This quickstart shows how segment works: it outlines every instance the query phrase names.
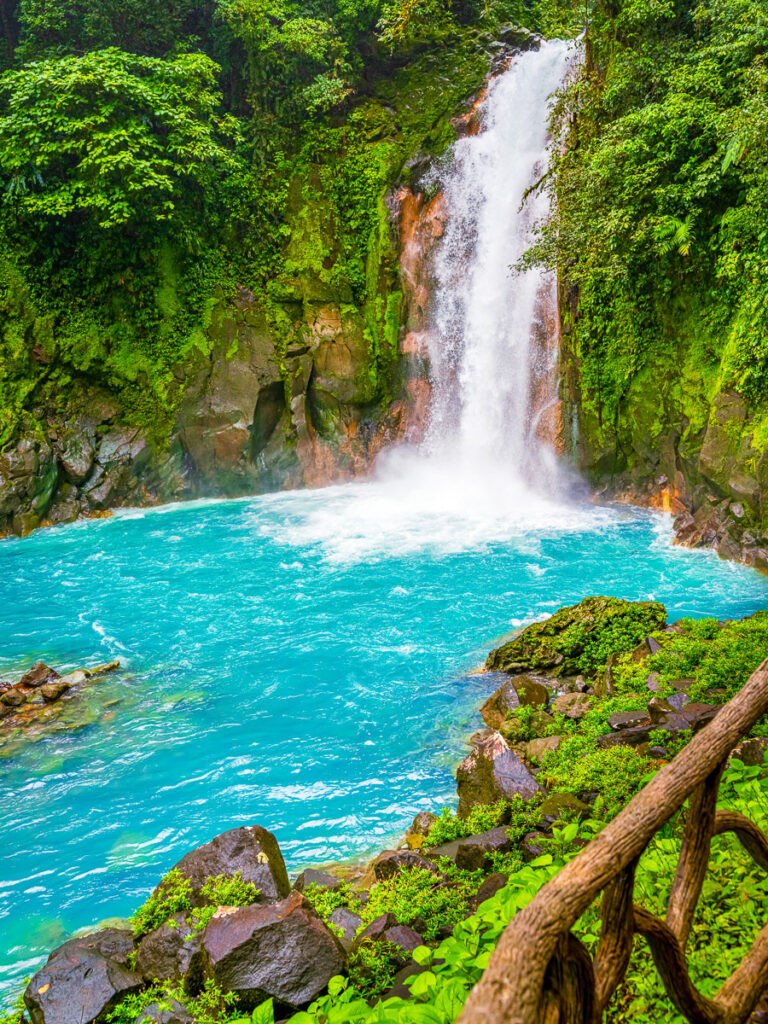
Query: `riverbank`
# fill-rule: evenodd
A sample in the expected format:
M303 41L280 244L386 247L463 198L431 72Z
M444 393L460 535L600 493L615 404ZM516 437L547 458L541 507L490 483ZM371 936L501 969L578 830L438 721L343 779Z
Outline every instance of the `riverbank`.
M768 653L768 612L729 622L685 620L669 624L661 604L592 598L529 627L490 654L486 667L501 684L480 708L486 727L457 771L459 810L418 814L402 849L382 852L365 872L305 870L290 884L278 843L260 827L237 828L184 857L133 919L132 931L108 930L63 945L27 989L26 1002L33 1024L69 1024L62 1007L76 999L105 1000L100 1008L88 1002L87 1019L127 1022L161 1019L151 1008L164 993L176 1009L162 1021L229 1020L264 1003L260 1020L280 1019L320 998L305 1020L320 1021L330 1005L350 1005L350 1020L368 1020L367 1002L383 998L401 999L435 1003L441 985L413 980L448 943L464 944L484 919L508 908L522 884L542 883L552 870L612 818L653 773L717 713ZM734 753L742 765L762 765L767 730L762 722ZM100 976L100 987L78 981L78 970ZM693 936L694 953L705 940L700 928ZM321 994L337 974L349 980L332 982L330 998ZM269 996L277 1013L273 1019L264 1001ZM748 884L737 872L731 888ZM709 965L713 973L726 969L726 963Z

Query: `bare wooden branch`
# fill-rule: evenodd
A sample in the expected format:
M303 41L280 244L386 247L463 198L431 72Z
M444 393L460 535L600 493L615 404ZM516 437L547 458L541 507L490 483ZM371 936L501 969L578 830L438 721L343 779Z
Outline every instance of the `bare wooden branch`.
M592 961L582 943L570 933L561 936L555 953L547 967L544 985L544 1006L548 1014L552 1013L551 1006L557 1007L557 1016L553 1018L560 1024L595 1024L600 1018L596 1016L595 979Z
M723 810L719 810L716 815L713 835L720 835L730 832L734 832L736 837L755 862L764 870L768 871L768 840L762 831L750 820L737 812Z
M602 929L594 964L598 1017L602 1014L625 973L631 956L634 933L633 894L636 862L632 862L609 884L604 893L602 907Z
M458 1024L538 1024L546 972L562 938L603 889L638 858L656 832L681 807L686 798L725 762L731 750L768 708L768 659L755 671L740 692L689 743L671 763L663 767L652 780L593 841L543 887L534 900L523 909L505 929L481 981L473 988ZM747 1019L736 1015L736 1004L730 1005L731 991L726 985L722 989L730 1017L727 1024ZM759 950L752 967L762 969ZM708 1013L707 1003L695 1011ZM711 1020L726 1020L722 1015Z
M691 794L680 856L668 903L666 924L676 936L683 951L686 945L709 861L711 840L714 831L718 788L723 769L722 763Z
M657 969L661 977L668 995L677 1009L693 1024L725 1024L726 1017L716 1003L703 997L693 985L690 979L683 949L676 935L665 923L642 908L634 907L635 929L648 943Z

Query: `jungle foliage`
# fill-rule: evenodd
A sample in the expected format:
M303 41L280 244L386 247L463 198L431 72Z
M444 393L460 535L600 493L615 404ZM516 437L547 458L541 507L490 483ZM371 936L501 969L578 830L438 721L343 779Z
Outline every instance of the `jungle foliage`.
M681 367L687 357L683 346L693 337L692 359L698 374L708 374L712 390L734 386L757 405L768 396L768 151L765 144L768 133L768 11L763 0L598 0L592 13L583 68L564 91L554 115L554 127L564 144L549 184L556 198L557 216L546 229L538 252L558 268L570 311L583 391L601 421L614 422L634 378L645 367Z
M181 400L185 365L195 349L207 349L212 306L247 287L280 330L275 298L289 292L297 275L328 276L344 302L372 302L372 281L366 278L368 258L382 241L383 198L419 148L439 152L449 141L444 110L478 89L489 62L476 36L512 19L537 28L561 18L559 0L171 0L161 5L145 0L3 0L0 15L0 443L11 441L20 418L43 408L56 412L76 379L94 383L116 397L125 417L162 436ZM322 244L295 231L300 204L317 204L333 237ZM450 45L450 82L439 84L420 60ZM406 101L412 89L420 98L413 108Z

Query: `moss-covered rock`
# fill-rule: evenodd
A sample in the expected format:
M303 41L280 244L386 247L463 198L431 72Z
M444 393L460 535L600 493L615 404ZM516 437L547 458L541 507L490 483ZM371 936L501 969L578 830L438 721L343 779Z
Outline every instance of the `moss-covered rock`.
M593 675L603 667L611 653L630 650L653 631L665 627L666 613L663 605L655 602L633 602L607 597L587 597L579 604L561 609L545 621L528 626L518 636L492 651L486 663L487 669L515 673L544 671L554 676L571 676L581 673Z

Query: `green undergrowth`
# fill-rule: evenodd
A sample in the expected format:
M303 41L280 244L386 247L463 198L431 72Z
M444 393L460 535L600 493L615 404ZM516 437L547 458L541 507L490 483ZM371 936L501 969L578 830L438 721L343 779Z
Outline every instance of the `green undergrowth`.
M200 907L192 907L192 884L179 869L174 868L164 876L157 888L135 913L132 920L134 937L138 939L157 928L177 913L188 912L187 922L196 932L203 930L219 906L246 906L256 902L260 892L252 883L244 881L239 871L232 876L221 875L207 878L200 891L204 904Z

